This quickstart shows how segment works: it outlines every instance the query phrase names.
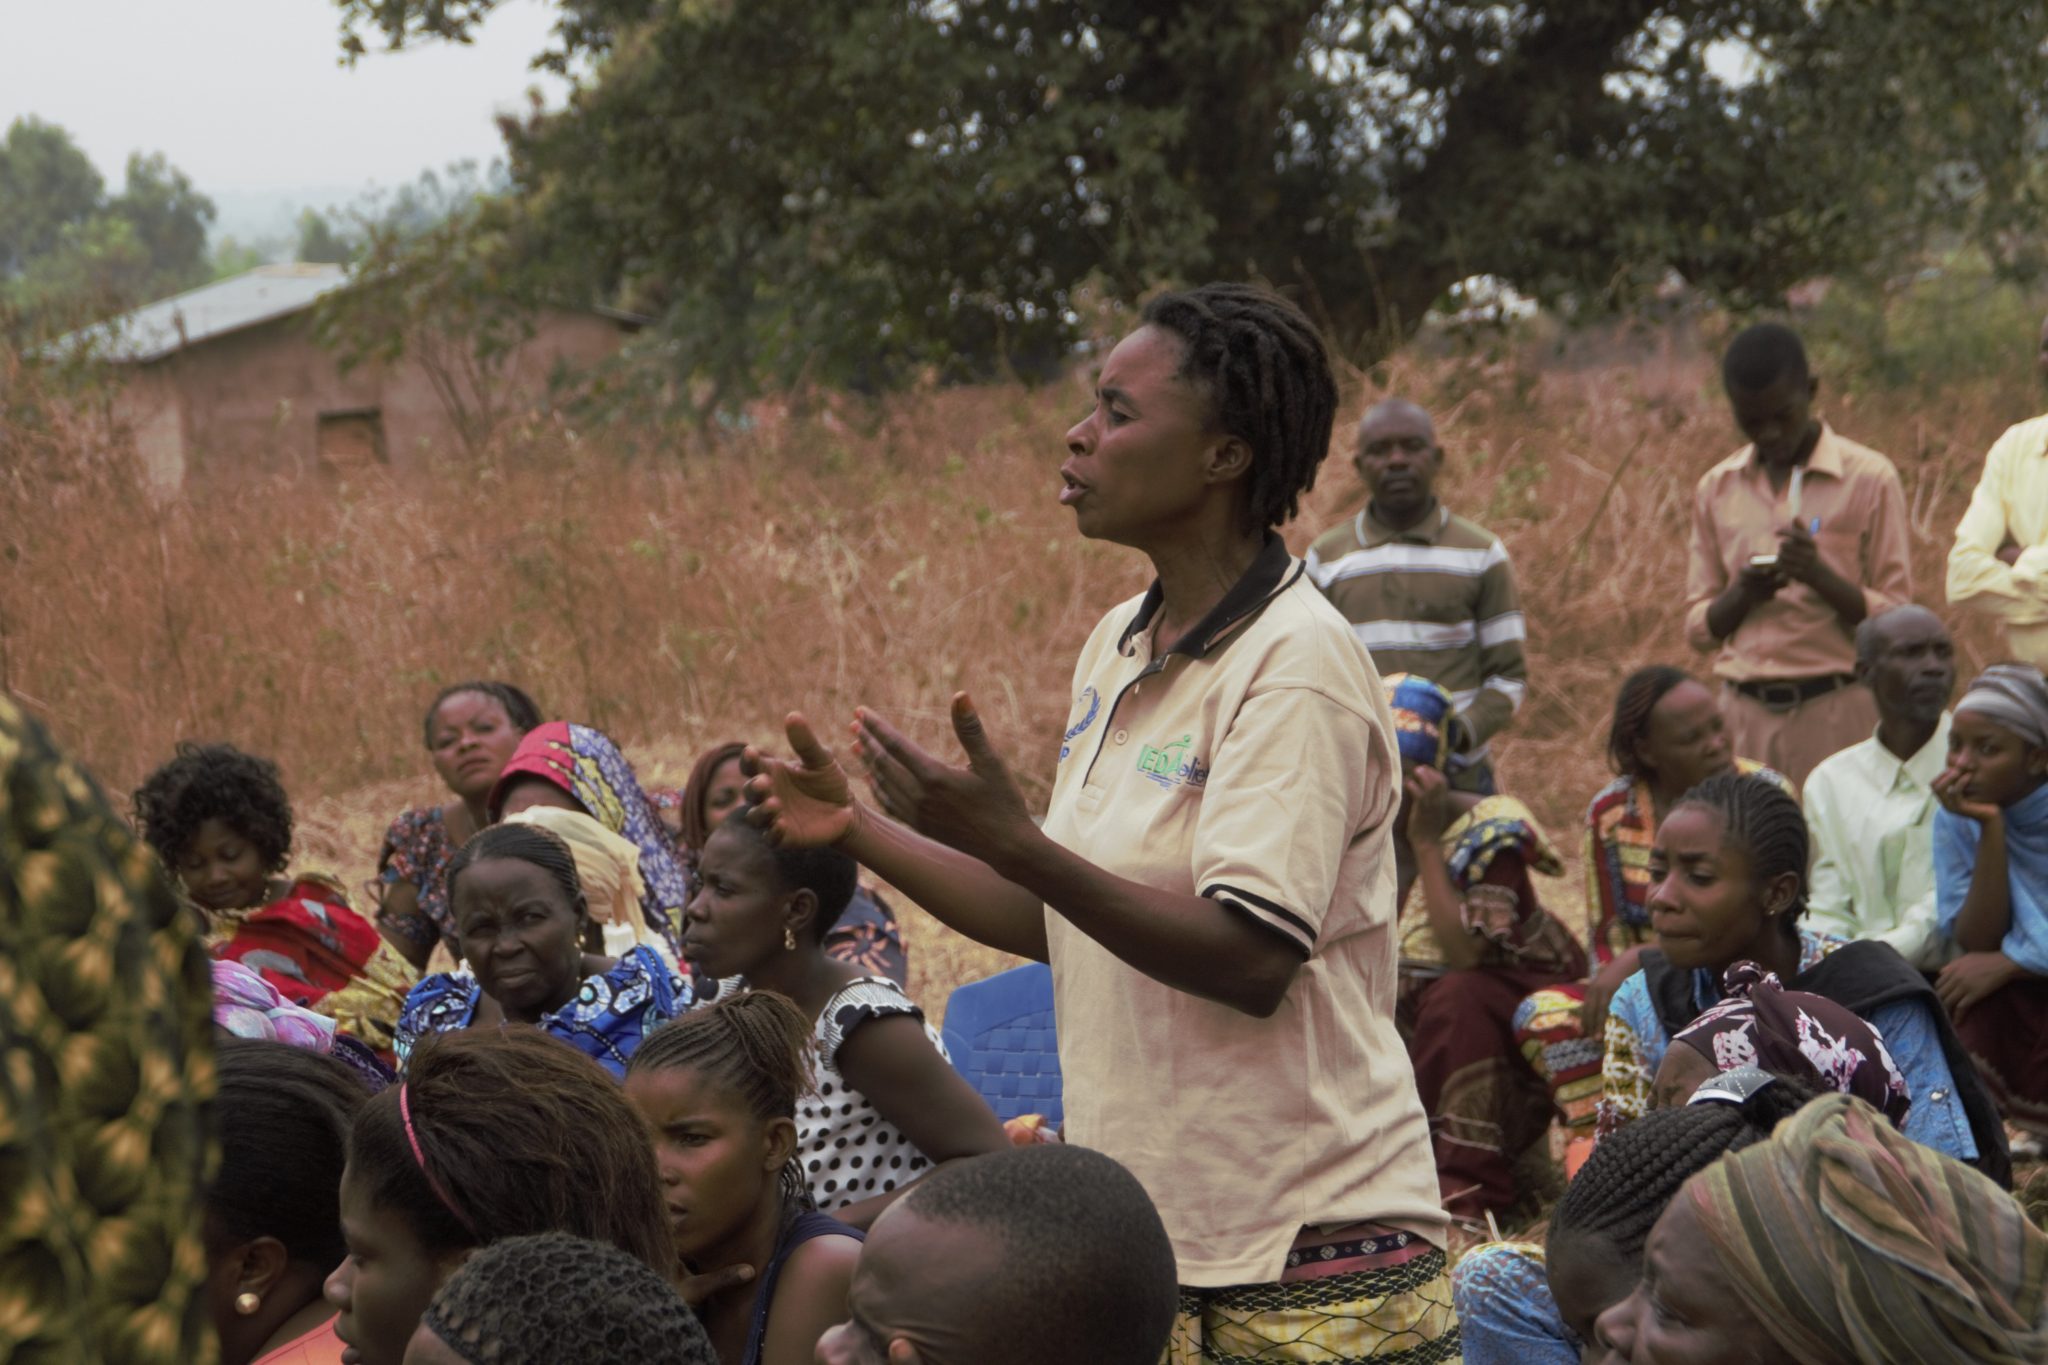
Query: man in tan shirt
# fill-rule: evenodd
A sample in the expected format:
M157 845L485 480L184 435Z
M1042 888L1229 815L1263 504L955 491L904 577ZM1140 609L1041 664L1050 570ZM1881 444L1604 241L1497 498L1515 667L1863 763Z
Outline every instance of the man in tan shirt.
M1737 335L1724 357L1722 378L1737 423L1751 443L1709 470L1696 487L1687 588L1687 636L1696 649L1714 654L1713 672L1722 682L1721 704L1735 750L1800 783L1823 758L1868 736L1877 721L1874 700L1855 676L1854 630L1863 619L1912 597L1904 493L1896 470L1885 456L1842 437L1811 413L1818 387L1797 334L1780 324L1758 324Z

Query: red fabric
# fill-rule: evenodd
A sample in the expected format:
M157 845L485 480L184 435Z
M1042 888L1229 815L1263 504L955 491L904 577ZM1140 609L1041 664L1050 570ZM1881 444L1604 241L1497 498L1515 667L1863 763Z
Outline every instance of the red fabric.
M382 940L379 932L367 919L353 911L335 888L315 878L296 881L284 897L242 918L228 938L214 947L215 958L236 961L253 970L290 1002L310 1007L360 976Z
M2015 1126L2037 1137L2048 1138L2048 980L2033 979L2014 982L1980 1001L1955 1028L1956 1034L1973 1061L2003 1116Z
M523 774L541 777L572 797L576 796L572 779L571 735L569 723L557 721L542 725L524 734L513 756L502 771L488 798L487 808L494 820L499 815L512 782Z

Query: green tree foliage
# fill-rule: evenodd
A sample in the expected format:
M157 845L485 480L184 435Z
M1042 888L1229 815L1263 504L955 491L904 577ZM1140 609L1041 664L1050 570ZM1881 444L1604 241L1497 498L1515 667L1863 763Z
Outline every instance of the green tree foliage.
M550 267L662 317L671 352L721 399L801 377L885 384L917 366L968 374L1054 355L1093 301L1129 302L1163 281L1261 277L1297 295L1351 354L1366 358L1410 331L1457 280L1491 274L1546 302L1597 309L1677 273L1694 286L1739 303L1767 302L1811 275L1888 269L1937 230L1974 236L2011 268L2024 270L2041 200L2028 172L2048 77L2048 4L2034 0L1931 6L1907 0L1562 0L1512 5L1341 0L745 0L562 0L556 46L536 61L576 77L567 108L508 128L517 208ZM426 39L466 40L499 0L337 0L350 52Z
M13 122L0 146L0 330L21 337L63 330L208 280L212 272L206 239L215 206L160 154L130 156L121 193L109 197L97 171L62 129L30 119Z
M297 222L297 242L295 260L308 263L348 264L356 253L356 243L344 230L337 228L327 215L316 209L308 208L302 211Z

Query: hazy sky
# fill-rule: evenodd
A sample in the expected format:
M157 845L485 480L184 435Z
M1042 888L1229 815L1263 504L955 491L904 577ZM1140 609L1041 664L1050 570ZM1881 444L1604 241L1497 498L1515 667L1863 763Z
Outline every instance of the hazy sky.
M562 84L527 67L544 45L556 11L543 0L505 0L470 47L433 43L396 54L370 53L351 69L338 65L338 12L330 0L0 0L0 128L25 114L64 126L116 187L131 151L163 151L222 211L215 230L247 238L283 229L296 205L346 202L373 184L392 187L461 159L485 163L502 153L492 115L521 105L533 85L559 104Z

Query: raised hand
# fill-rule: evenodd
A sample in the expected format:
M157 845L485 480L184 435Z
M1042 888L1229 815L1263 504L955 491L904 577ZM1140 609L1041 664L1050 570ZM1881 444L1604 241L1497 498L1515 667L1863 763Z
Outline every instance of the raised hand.
M1437 844L1450 824L1451 816L1448 781L1434 766L1417 765L1403 785L1409 803L1405 833L1412 847L1420 848Z
M769 842L776 846L819 847L841 843L857 828L861 812L846 773L832 753L822 745L801 713L789 713L784 728L796 761L773 758L751 744L742 754L742 768L746 775L747 820L765 832Z
M1011 774L991 743L969 697L963 691L953 698L951 723L968 761L965 767L948 764L926 752L879 715L864 709L858 711L853 731L878 800L886 812L927 837L1002 869L1002 859L1034 830L1030 812Z

